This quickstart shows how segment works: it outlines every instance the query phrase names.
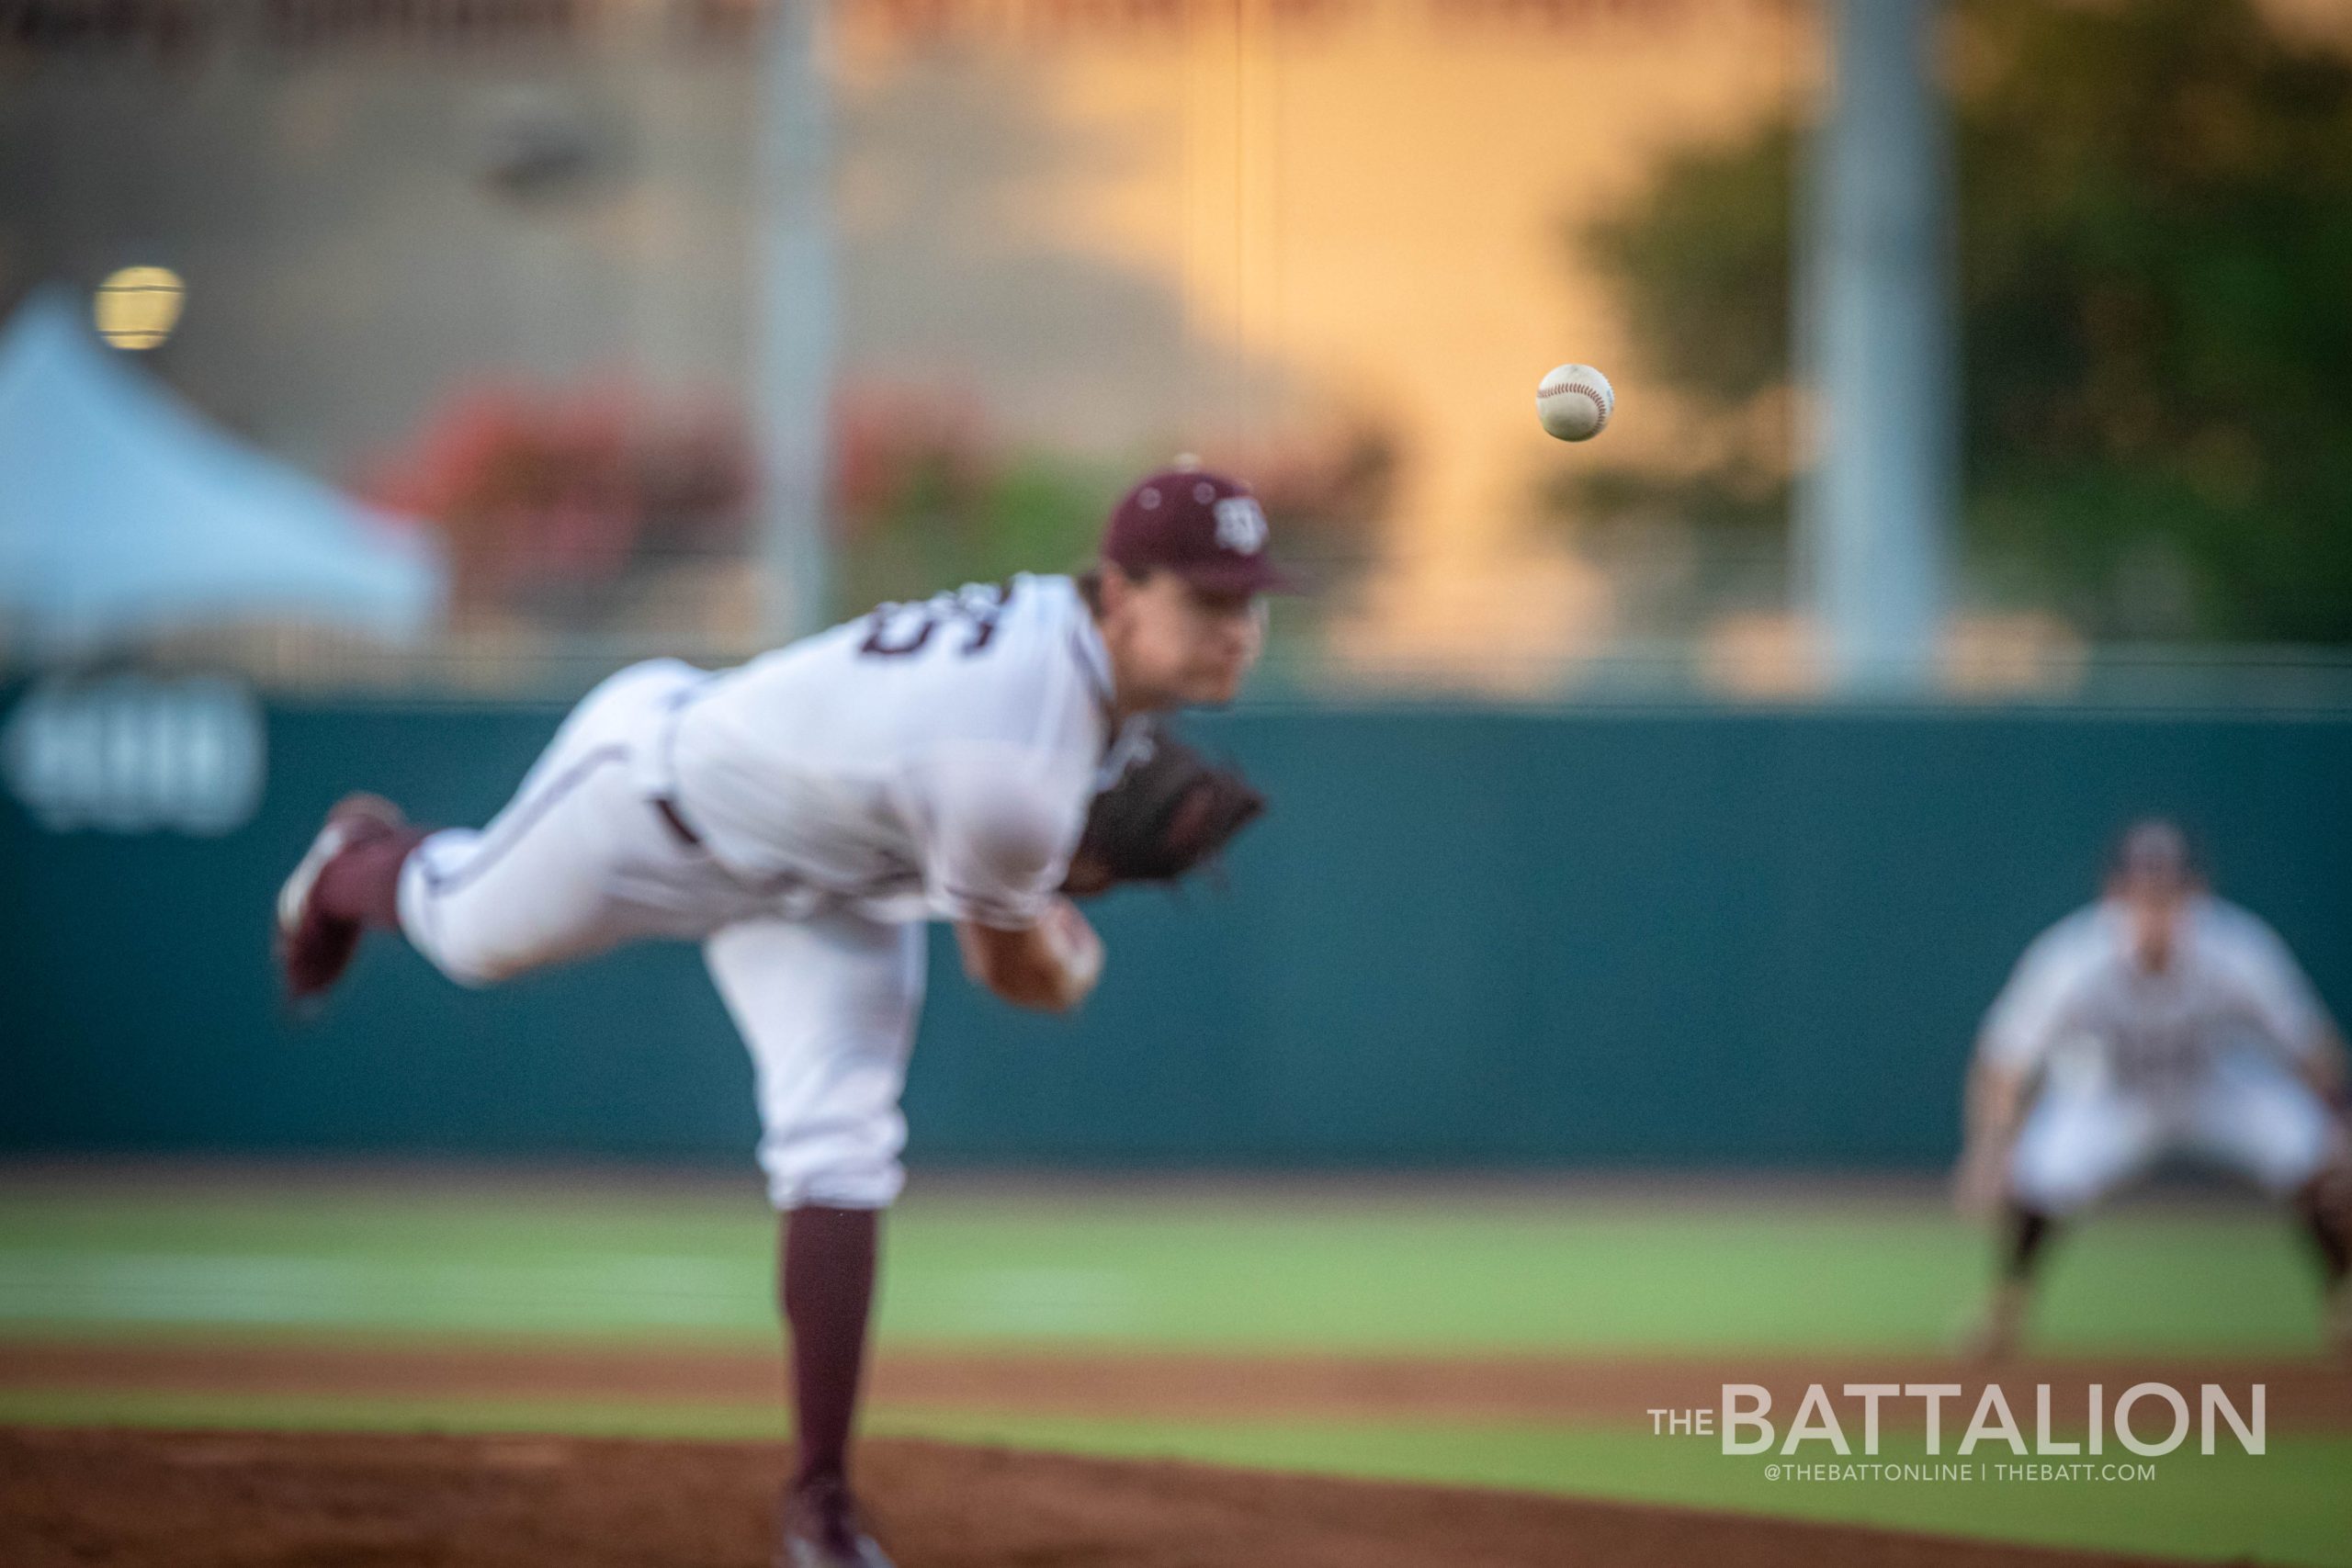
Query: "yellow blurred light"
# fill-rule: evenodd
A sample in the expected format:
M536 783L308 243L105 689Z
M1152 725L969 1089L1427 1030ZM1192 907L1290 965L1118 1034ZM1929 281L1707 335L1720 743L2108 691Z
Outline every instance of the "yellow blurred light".
M134 265L117 271L100 285L94 299L94 319L100 336L116 348L141 351L155 348L169 337L183 312L185 287L181 277L168 268Z

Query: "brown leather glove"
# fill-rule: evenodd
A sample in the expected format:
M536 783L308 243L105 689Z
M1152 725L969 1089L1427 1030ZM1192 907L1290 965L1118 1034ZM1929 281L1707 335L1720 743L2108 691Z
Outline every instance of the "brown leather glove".
M1062 890L1074 897L1088 897L1125 882L1175 882L1216 857L1228 841L1266 809L1266 800L1238 771L1215 764L1160 724L1153 724L1119 779L1094 800Z

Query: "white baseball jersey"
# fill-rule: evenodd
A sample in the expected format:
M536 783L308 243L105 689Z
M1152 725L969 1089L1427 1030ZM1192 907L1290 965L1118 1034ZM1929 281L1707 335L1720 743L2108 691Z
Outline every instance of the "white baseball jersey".
M754 1064L763 1131L760 1154L775 1203L882 1207L899 1192L905 1123L898 1105L922 998L927 918L971 919L1012 929L1035 922L1051 904L1097 788L1117 767L1108 657L1076 585L1066 578L1023 576L1005 588L975 588L893 607L716 675L663 659L621 670L578 704L503 810L484 829L448 829L427 837L401 869L401 922L413 945L455 981L480 986L650 938L697 941Z
M891 606L715 676L684 698L660 760L670 798L719 862L746 881L776 889L803 887L876 911L1021 928L1036 922L1063 878L1114 736L1109 662L1087 604L1068 577L1019 575L1008 584L969 587L917 604Z
M2133 958L2123 912L2103 902L2075 912L2048 931L2030 947L1984 1021L1981 1050L1987 1060L2030 1071L2068 1063L2068 1071L2089 1066L2118 1085L2159 1092L2193 1082L2222 1055L2251 1047L2301 1060L2318 1049L2330 1026L2324 1006L2282 940L2257 916L2216 898L2200 896L2186 909L2170 965L2162 973L2144 972Z
M2276 1195L2291 1194L2343 1153L2341 1134L2313 1091L2288 1066L2317 1051L2330 1026L2324 1007L2280 938L2260 919L2242 908L2205 897L2187 909L2169 967L2152 975L2134 961L2123 912L2104 903L2076 912L2030 946L1985 1021L1979 1049L1986 1061L2041 1074L2041 1085L2018 1134L2007 1173L2012 1195L2035 1211L2058 1216L2080 1211L2175 1152L2236 1170Z

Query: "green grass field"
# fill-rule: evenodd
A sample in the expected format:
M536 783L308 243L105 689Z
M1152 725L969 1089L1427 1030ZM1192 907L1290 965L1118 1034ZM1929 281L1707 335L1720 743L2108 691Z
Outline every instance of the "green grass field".
M1932 1352L1950 1342L1980 1282L1984 1244L1928 1199L1597 1193L1577 1189L1380 1188L1359 1199L1306 1187L1094 1190L1078 1185L1034 1190L918 1190L890 1221L880 1333L888 1347L1385 1355L1706 1356ZM15 1341L454 1343L740 1347L772 1345L772 1222L751 1188L489 1183L474 1190L335 1182L185 1182L0 1183L0 1338ZM2352 1434L2274 1433L2261 1456L2173 1454L2143 1483L2015 1483L1992 1493L1943 1482L1771 1484L1757 1461L1612 1422L1112 1420L885 1407L875 1428L1081 1450L1578 1493L2211 1559L2352 1565ZM2036 1344L2051 1353L2315 1354L2312 1284L2290 1228L2256 1211L2201 1208L2122 1212L2073 1237L2054 1262ZM270 1396L0 1387L0 1420L559 1431L719 1436L781 1435L783 1416L739 1405ZM1894 1434L1884 1457L1918 1456L1917 1435Z

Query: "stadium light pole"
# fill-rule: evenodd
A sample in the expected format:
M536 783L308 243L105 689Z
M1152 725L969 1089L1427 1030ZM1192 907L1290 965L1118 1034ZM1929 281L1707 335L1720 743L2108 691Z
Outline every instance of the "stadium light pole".
M827 477L835 307L831 199L831 130L828 74L830 0L777 0L765 9L754 209L753 266L757 333L753 354L753 432L758 454L763 632L778 643L817 629L827 620L830 592Z
M1950 252L1951 173L1943 102L1931 65L1939 0L1830 0L1833 97L1815 141L1798 307L1801 373L1812 385L1817 425L1814 463L1801 488L1801 540L1823 667L1833 691L1898 697L1932 688L1945 603L1956 447Z

